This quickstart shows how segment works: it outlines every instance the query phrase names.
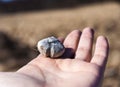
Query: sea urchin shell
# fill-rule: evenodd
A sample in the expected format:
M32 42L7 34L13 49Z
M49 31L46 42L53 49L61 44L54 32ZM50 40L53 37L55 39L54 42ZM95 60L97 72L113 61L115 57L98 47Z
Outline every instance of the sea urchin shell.
M61 54L62 56L65 50L65 48L61 42L56 38L52 36L53 37L50 37L40 40L37 45L38 50L43 56L47 57L56 58L61 56Z

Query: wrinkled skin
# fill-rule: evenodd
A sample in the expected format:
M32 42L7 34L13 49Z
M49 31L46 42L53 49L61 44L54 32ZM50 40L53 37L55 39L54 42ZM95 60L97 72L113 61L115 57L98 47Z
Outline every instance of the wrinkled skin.
M92 29L88 28L85 28L82 33L78 30L75 30L70 33L65 39L64 41L62 40L63 43L66 49L67 49L65 53L62 57L58 59L54 59L46 58L40 55L34 59L26 65L20 69L16 72L12 73L0 73L0 87L98 87L101 82L101 80L103 76L105 67L107 61L109 48L107 39L105 37L101 36L98 37L95 46L95 50L92 56L92 50L94 34Z

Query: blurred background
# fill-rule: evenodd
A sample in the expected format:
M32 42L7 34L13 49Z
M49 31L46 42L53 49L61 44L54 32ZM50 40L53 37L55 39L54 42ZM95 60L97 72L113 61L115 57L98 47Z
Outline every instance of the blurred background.
M120 1L118 0L0 0L0 71L15 71L17 70L24 65L34 58L39 54L36 48L37 41L43 38L53 35L57 37L64 37L70 32L75 29L83 30L83 28L88 27L92 27L96 31L95 36L95 41L97 36L102 34L108 38L110 43L110 53L108 62L102 87L120 87L120 35Z

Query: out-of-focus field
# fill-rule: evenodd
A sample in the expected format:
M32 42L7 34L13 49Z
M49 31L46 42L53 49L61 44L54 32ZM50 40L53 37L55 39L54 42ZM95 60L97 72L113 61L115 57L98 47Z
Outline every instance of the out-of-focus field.
M0 71L8 71L15 70L19 68L25 64L33 58L38 54L34 49L38 40L45 37L53 35L57 37L64 37L70 32L75 29L80 29L82 32L82 29L89 26L90 27L94 28L96 32L95 35L95 40L98 35L102 35L106 36L109 40L110 44L110 53L108 62L107 67L105 73L105 77L103 83L103 87L120 87L120 36L119 38L120 32L120 4L116 3L101 3L99 4L94 4L86 6L79 7L67 9L59 10L50 10L46 11L21 13L9 14L1 14L0 17L0 62ZM9 46L9 50L6 45L10 45L5 41L4 40L6 37L9 43L10 42L16 46Z

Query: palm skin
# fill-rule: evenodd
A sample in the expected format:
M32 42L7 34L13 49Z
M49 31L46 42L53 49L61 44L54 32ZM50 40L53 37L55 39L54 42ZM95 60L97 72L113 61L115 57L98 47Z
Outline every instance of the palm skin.
M29 78L27 79L31 78L34 83L34 87L98 87L103 76L105 66L107 61L108 55L108 44L107 39L102 36L99 36L96 43L94 55L92 57L92 48L94 35L93 34L93 30L89 28L85 28L82 33L78 30L75 30L70 33L65 39L63 42L65 48L68 48L72 50L66 50L65 54L60 58L56 59L47 58L40 55L25 66L17 71L17 73L27 77ZM29 84L29 86L29 87L33 87Z
M31 75L31 69L32 70L36 70L36 68L38 72L35 72L37 74L45 74L42 76L40 76L45 84L42 85L47 85L44 87L97 87L96 84L99 78L99 72L98 74L99 68L99 66L97 66L94 64L89 63L76 59L63 59L65 60L59 59L52 59L44 58L42 57L41 59L37 59L33 62L37 63L38 61L39 65L37 65L33 63L28 64L24 70L24 74L30 75L30 76L34 76L34 71L33 71ZM31 68L27 69L25 69L29 66ZM29 73L26 72L29 71ZM40 78L38 77L37 77L38 79ZM43 87L45 86L40 86ZM39 62L40 61L42 62ZM23 71L22 72L23 74Z

